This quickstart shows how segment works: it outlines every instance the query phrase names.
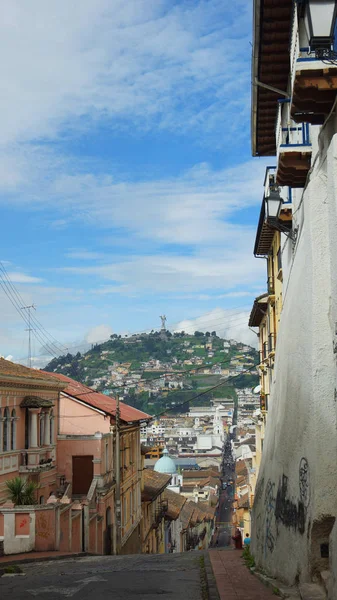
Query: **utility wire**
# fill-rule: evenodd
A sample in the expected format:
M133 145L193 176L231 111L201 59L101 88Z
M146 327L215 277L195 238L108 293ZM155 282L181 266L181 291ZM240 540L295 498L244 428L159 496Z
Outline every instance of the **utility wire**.
M252 366L252 367L233 376L229 376L225 381L214 386L194 396L190 399L178 404L159 413L152 418L153 419L157 418L162 415L173 410L193 401L224 385L226 383L234 379L243 374L250 372L259 365L257 364Z
M229 376L225 381L209 388L187 400L174 406L175 407L170 407L159 413L153 416L149 415L152 421L153 420L168 412L192 402L197 399L220 387L226 383L238 377L243 374L248 373L258 366L257 364L252 366L252 367L233 376ZM60 415L61 418L92 418L92 415ZM87 394L77 394L73 396L74 399ZM136 408L134 409L145 414L143 410L142 410ZM93 390L87 393L100 393ZM98 410L104 410L97 407L92 408L98 408ZM121 402L125 404L122 399L121 398ZM67 393L65 389L63 393ZM71 396L71 394L68 395Z
M43 326L34 314L31 314L31 320L33 324L34 322L35 327L47 341L51 348L53 347L59 352L64 352L66 349L66 347L56 340L56 338L49 333ZM23 305L25 304L24 300L19 292L12 282L6 269L3 263L0 260L0 275L4 284L7 286L8 291L12 293L14 297L19 304Z
M211 365L206 363L197 367L193 367L193 368L180 371L168 371L164 370L160 376L153 378L148 379L149 384L150 383L164 378L168 375L177 375L179 374L187 376L191 372L197 371L219 365L230 364L231 359L221 361L217 361ZM81 396L86 395L92 393L103 393L92 389L88 386L89 391L82 394L77 394L77 396ZM110 386L108 389L114 390L126 388L124 383L119 386ZM238 374L244 373L246 371L242 371ZM86 385L85 383L80 385Z
M27 317L23 314L22 307L18 302L15 297L11 292L9 287L7 286L5 280L0 276L0 285L13 306L26 324L29 328L29 322ZM47 351L53 356L57 357L57 353L48 346L45 341L41 336L39 332L34 329L33 331L35 336L38 340L41 345L47 348Z

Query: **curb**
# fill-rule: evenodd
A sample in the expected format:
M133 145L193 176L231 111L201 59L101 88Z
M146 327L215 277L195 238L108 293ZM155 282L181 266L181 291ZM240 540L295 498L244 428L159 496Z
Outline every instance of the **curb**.
M292 600L300 599L301 597L297 588L295 587L287 587L283 584L278 581L263 574L253 569L250 569L251 573L255 576L268 588L275 593L275 589L278 592L274 595L283 599L287 599Z
M206 579L208 596L208 600L221 600L219 595L215 577L213 571L208 551L204 554L205 560L205 575Z
M38 557L30 557L18 559L15 559L15 555L13 555L13 560L7 561L2 564L0 558L0 578L5 572L6 568L10 566L17 565L32 563L36 562L37 563L42 562L53 561L78 558L87 556L90 554L86 552L79 553L61 555Z

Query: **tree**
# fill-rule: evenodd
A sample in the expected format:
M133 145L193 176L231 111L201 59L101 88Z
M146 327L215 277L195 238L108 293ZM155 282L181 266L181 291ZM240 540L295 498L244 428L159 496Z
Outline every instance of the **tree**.
M204 333L200 331L195 331L194 334L195 337L204 337Z
M23 480L19 477L15 477L14 479L8 480L5 482L9 496L10 500L16 505L32 505L36 504L35 493L38 486L35 482L28 480Z
M206 337L210 337L210 335L211 335L209 331L206 331L205 335Z
M212 331L211 334L212 337L217 337L216 331Z

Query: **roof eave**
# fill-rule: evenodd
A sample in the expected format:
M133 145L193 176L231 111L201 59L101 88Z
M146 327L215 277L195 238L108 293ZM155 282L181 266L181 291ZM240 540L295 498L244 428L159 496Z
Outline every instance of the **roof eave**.
M259 52L260 32L260 18L261 8L260 4L261 0L254 0L253 7L253 38L254 42L252 60L252 93L251 116L251 130L252 152L252 156L257 156L256 142L257 126L257 88L256 81L258 77Z
M0 374L0 383L15 383L28 385L32 386L36 386L54 389L56 391L60 391L67 387L60 382L58 381L50 381L42 379L36 379L22 376L18 375L14 376L10 375L6 375Z

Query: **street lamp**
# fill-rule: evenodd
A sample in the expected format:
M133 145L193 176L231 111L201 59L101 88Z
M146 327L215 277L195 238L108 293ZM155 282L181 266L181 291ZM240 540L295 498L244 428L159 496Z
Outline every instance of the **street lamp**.
M267 221L271 223L275 220L279 219L281 208L283 201L277 188L270 191L269 196L265 198L266 203L266 207Z
M277 185L270 190L269 196L265 197L266 212L265 210L267 224L271 227L283 233L294 241L296 240L296 230L292 231L290 228L283 224L280 218L280 213L284 202L280 195Z
M337 13L337 4L335 0L305 0L304 13L304 23L308 35L310 51L314 51L318 59L330 59L335 57L334 48L334 38Z

